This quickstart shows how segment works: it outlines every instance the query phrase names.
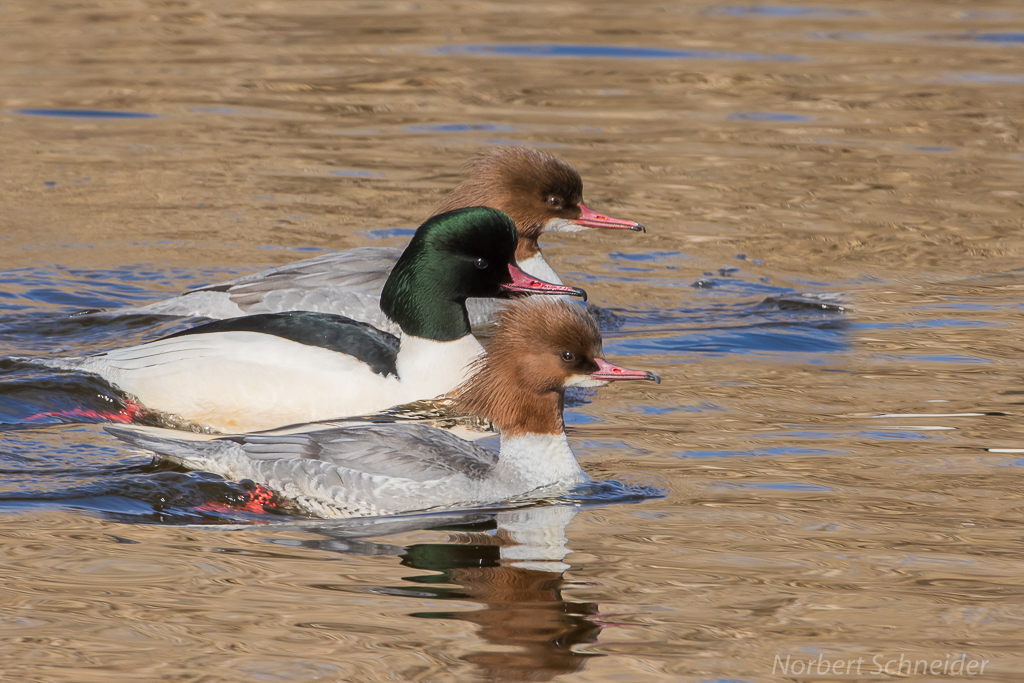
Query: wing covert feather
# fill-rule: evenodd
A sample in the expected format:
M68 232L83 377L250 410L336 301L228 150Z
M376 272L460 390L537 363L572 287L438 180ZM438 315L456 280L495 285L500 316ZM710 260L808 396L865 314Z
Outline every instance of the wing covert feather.
M241 445L247 456L255 460L309 459L374 476L391 477L425 482L456 474L477 478L485 476L497 462L497 454L439 429L423 425L365 424L325 430L304 434L278 435L249 435L227 438Z

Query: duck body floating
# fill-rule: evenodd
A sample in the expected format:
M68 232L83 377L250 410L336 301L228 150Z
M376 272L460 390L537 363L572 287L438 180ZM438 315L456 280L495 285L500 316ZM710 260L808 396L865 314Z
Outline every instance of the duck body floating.
M115 436L189 469L209 471L231 479L251 479L290 499L311 515L322 517L349 517L392 514L487 504L566 491L589 480L568 445L563 422L564 391L569 386L595 387L617 380L661 380L652 373L621 368L603 360L600 333L594 320L583 311L562 301L531 299L514 302L499 313L499 328L488 353L475 363L473 376L458 389L456 403L465 411L494 421L501 433L500 449L497 453L433 427L414 424L358 424L297 433L229 436L200 442L108 427Z
M469 366L484 350L472 335L465 304L467 297L495 297L513 294L549 294L587 297L581 289L543 282L522 272L515 263L516 229L509 217L494 209L478 207L447 212L431 218L418 229L387 280L381 298L382 309L401 329L398 337L365 323L334 314L311 312L271 313L214 321L148 343L83 358L46 364L97 374L151 410L163 412L181 420L223 432L244 432L378 411L391 406L444 395L469 378Z

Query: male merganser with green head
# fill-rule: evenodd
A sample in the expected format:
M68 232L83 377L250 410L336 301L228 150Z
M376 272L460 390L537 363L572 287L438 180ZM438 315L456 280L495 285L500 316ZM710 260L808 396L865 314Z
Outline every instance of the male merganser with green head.
M472 335L465 304L467 297L499 297L512 293L587 296L581 289L543 282L520 271L514 259L518 233L512 221L500 211L477 206L433 216L419 228L389 276L381 297L382 310L401 328L400 338L344 316L312 312L289 312L248 316L210 322L149 343L84 358L47 364L93 372L136 399L143 407L222 432L243 432L372 412L412 401L442 396L468 379L468 367L484 350Z
M379 304L383 286L402 251L394 248L364 247L327 254L195 290L184 295L138 308L110 310L106 313L144 313L219 318L294 310L304 310L335 313L368 323L398 335L398 325L386 318ZM572 232L594 228L645 231L643 224L597 213L582 203L583 185L579 174L569 163L545 152L519 146L496 147L467 164L467 178L442 201L435 214L472 206L488 206L503 211L513 219L520 234L515 258L524 272L551 283L563 284L541 254L538 239L543 232ZM470 323L475 327L493 322L495 302L490 300L470 300Z
M459 391L457 400L463 409L494 421L502 433L498 454L436 428L418 424L359 424L298 433L233 436L207 441L184 440L117 428L107 428L119 438L157 453L162 458L191 469L210 471L231 479L251 479L292 500L310 514L323 517L349 517L403 513L443 508L466 507L563 492L587 481L566 440L563 418L564 391L569 386L595 387L617 380L660 380L654 373L624 369L604 361L600 333L594 320L579 307L557 301L532 299L514 302L499 313L499 328L487 354L477 362L474 375Z

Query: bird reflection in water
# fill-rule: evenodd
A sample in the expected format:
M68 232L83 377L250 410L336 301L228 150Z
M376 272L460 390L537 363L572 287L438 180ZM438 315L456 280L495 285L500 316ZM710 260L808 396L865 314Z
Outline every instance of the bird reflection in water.
M413 517L377 525L373 535L411 530L414 526L446 530L450 535L447 543L410 545L406 548L355 538L373 531L369 528L351 535L319 529L333 539L300 543L352 555L402 555L402 565L440 573L405 578L416 586L383 586L372 589L374 593L421 599L467 601L481 604L485 608L477 610L411 613L414 618L459 620L477 624L479 637L498 648L478 650L462 658L479 667L485 680L526 681L548 681L559 675L583 670L587 659L597 655L576 651L579 644L595 642L601 629L597 603L567 601L562 594L563 574L570 566L562 561L571 552L566 546L565 528L579 510L574 506L547 505L504 511L421 518L418 525Z
M550 506L503 512L496 514L496 534L470 530L453 532L452 544L423 544L410 546L402 563L420 569L440 571L441 575L409 577L409 581L428 585L433 598L478 602L486 607L481 610L450 612L420 612L411 616L438 619L457 619L477 624L483 639L503 648L469 654L463 658L480 667L488 680L545 681L562 674L580 671L591 654L576 652L577 644L595 642L601 626L588 618L599 610L595 603L571 602L564 599L561 592L564 571L570 567L561 561L567 555L565 527L576 513L576 507Z

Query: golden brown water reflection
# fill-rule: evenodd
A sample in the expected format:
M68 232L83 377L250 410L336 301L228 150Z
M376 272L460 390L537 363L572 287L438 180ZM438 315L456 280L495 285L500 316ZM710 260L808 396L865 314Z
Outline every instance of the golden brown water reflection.
M639 503L509 512L499 519L438 520L445 528L335 530L258 526L235 530L131 523L131 504L94 494L105 477L174 488L95 425L7 424L0 447L4 598L0 606L1 677L17 681L608 680L724 681L883 680L905 660L988 662L971 680L1016 681L1024 665L1023 456L1022 391L1024 12L1018 3L850 2L815 5L603 2L197 2L192 0L13 2L0 7L0 56L2 355L63 354L111 348L153 333L149 324L67 330L60 321L77 308L152 300L193 285L312 254L284 250L402 243L388 228L416 226L458 178L462 162L487 145L513 141L545 147L581 170L590 206L646 222L649 235L590 234L548 238L546 252L555 269L621 318L605 338L608 355L663 374L661 387L611 386L570 411L573 448L594 478L655 484L668 495ZM788 308L799 293L837 295L846 312ZM53 109L143 113L149 118L55 117ZM832 663L830 672L779 669L786 658ZM959 678L947 671L903 676L914 681ZM860 659L859 673L833 664Z

